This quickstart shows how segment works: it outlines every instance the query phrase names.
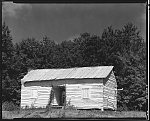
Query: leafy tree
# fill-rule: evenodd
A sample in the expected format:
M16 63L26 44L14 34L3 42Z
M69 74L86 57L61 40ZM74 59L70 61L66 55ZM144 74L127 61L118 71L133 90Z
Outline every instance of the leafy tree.
M64 41L59 44L57 44L52 40L46 36L40 41L38 41L34 38L30 38L23 40L19 43L17 43L13 46L12 40L9 29L4 22L2 30L2 92L3 100L12 100L16 103L20 98L20 93L21 85L20 80L27 72L29 68L37 69L44 68L63 68L76 67L91 66L95 66L114 65L114 72L116 76L118 88L123 88L123 91L118 91L118 108L122 108L124 110L146 110L145 106L147 105L147 93L146 88L147 84L146 75L146 44L142 38L139 34L138 28L131 23L126 24L122 29L115 29L111 26L105 29L101 36L93 35L89 33L83 33L72 41Z
M59 49L60 47L60 54L61 52L60 56L62 59L63 67L66 68L70 67L74 67L73 53L74 53L72 49L73 49L74 45L75 44L71 41L64 41L60 44Z
M11 63L14 52L14 46L13 48L12 38L10 34L10 31L8 27L5 23L3 23L2 28L2 102L6 101L6 100L10 101L12 97L13 93L12 90L13 92L12 85L14 80L12 79L13 77L12 73L13 71L11 67L12 65L12 63Z
M55 41L51 40L46 35L41 42L40 40L40 58L42 58L42 63L41 67L44 68L54 68L55 63L54 65L53 61L53 57L55 56L56 47L56 45Z

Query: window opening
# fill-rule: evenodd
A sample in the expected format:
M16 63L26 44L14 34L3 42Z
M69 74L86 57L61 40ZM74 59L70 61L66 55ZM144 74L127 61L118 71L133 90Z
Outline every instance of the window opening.
M82 98L89 98L89 88L82 88Z

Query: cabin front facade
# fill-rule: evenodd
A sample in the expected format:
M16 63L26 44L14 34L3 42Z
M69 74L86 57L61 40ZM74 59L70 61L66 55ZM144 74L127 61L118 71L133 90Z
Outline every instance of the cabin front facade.
M67 104L72 105L80 109L86 109L93 108L106 109L110 108L114 110L116 110L117 106L117 85L114 73L113 72L113 66L98 66L96 67L83 67L79 68L57 69L42 69L32 70L26 75L24 77L21 81L22 84L21 89L21 107L23 108L27 106L30 107L32 106L37 107L46 107L50 98L50 94L51 96L54 91L53 95L52 104L53 105L63 106Z

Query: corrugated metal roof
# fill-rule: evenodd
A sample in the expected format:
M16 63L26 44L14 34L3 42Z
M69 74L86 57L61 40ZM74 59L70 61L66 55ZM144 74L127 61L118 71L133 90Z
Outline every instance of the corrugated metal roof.
M34 81L47 80L51 80L68 79L73 79L90 78L106 78L111 71L112 71L113 67L114 66L99 66L95 67L83 67L75 68L59 69L40 69L32 70L25 75L23 79L21 81L25 82L30 81Z

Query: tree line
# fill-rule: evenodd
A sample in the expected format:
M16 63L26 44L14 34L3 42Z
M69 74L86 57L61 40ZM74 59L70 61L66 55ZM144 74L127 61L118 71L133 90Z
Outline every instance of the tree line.
M118 109L127 110L140 110L147 111L147 94L146 87L147 83L146 74L146 63L147 65L146 56L146 43L140 35L140 32L136 26L129 22L120 29L115 29L111 26L105 29L104 30L101 36L85 32L80 34L80 35L72 40L67 41L63 41L58 44L53 40L46 36L41 40L37 40L34 38L28 38L23 40L18 43L13 44L13 40L9 29L5 22L2 26L2 72L1 76L2 80L2 102L10 101L17 105L21 104L20 103L21 91L21 80L25 74L27 74L29 68L36 69L64 68L76 67L95 66L114 66L114 72L116 77L118 88L123 88L123 90L118 92L117 98L118 100L117 105Z

